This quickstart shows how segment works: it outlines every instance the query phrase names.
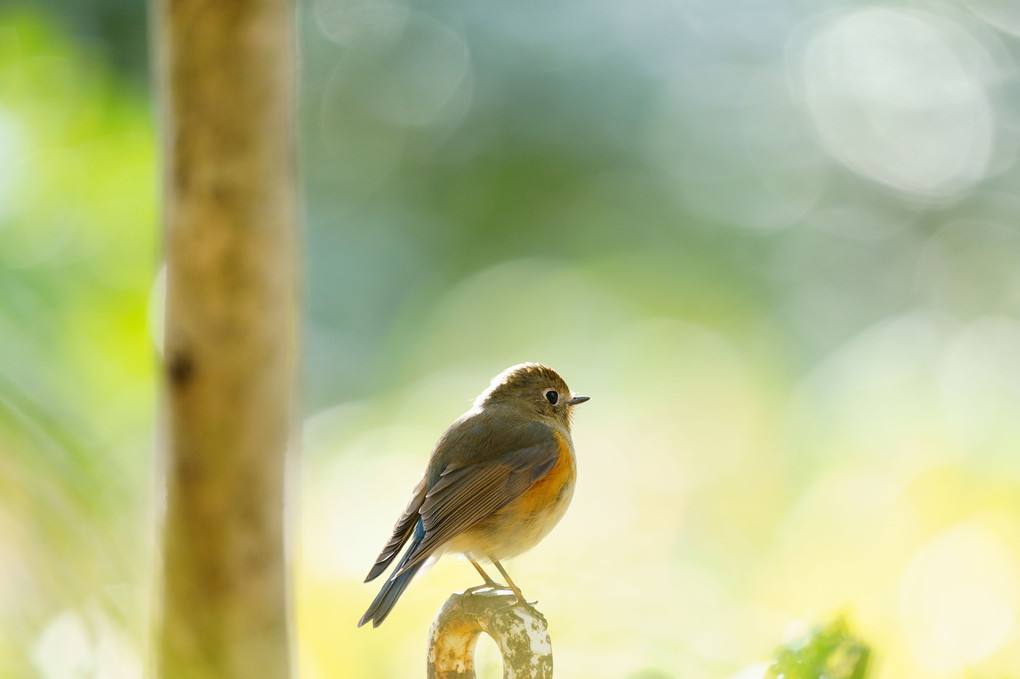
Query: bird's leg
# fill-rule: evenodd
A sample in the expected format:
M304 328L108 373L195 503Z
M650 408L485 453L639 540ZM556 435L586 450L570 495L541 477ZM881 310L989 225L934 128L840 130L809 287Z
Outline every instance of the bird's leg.
M469 561L483 578L484 584L475 586L464 590L465 595L486 589L501 589L502 586L495 582L486 572L474 559L467 557Z
M544 615L534 606L537 602L529 602L525 600L521 591L512 580L506 571L498 561L490 556L490 560L504 577L515 596L516 600L504 606L509 607L522 605L528 609L541 620L545 621Z
M497 584L475 560L469 557L468 560L477 571L481 575L487 586L493 587L497 586Z
M512 605L515 605L523 603L531 607L531 604L525 600L522 592L519 587L517 587L501 564L494 558L490 557L490 559L493 564L505 579L508 585L515 595L516 599Z

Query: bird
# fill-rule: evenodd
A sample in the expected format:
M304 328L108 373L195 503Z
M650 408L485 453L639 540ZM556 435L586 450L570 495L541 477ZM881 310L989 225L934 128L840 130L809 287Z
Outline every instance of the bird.
M522 363L508 368L493 378L471 407L447 428L432 449L425 471L364 582L370 582L388 569L406 543L407 548L358 624L358 628L371 621L376 628L384 621L415 575L433 557L452 552L466 557L486 583L470 590L487 587L500 588L477 561L487 559L499 572L516 598L508 605L527 604L519 587L510 578L500 561L527 551L544 538L563 516L572 497L576 476L576 460L571 434L572 409L591 398L574 394L554 370L540 363Z

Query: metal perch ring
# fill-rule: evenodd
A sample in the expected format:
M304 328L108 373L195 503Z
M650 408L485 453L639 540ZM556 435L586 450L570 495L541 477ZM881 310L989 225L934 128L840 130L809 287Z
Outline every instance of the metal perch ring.
M515 597L509 590L485 588L451 595L437 614L430 631L427 673L428 679L474 679L474 648L481 633L488 634L496 643L503 658L503 679L551 679L553 670L552 651L545 618L534 608L525 604L511 605Z

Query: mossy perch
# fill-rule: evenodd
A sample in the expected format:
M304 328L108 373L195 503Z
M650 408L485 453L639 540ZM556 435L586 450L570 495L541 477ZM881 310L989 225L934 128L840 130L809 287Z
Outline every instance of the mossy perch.
M483 588L452 594L437 614L430 631L427 671L428 679L473 679L475 675L473 657L477 640L482 633L488 634L496 643L503 660L503 679L551 679L553 670L552 649L545 618L533 607L523 604L513 604L514 596L510 590Z

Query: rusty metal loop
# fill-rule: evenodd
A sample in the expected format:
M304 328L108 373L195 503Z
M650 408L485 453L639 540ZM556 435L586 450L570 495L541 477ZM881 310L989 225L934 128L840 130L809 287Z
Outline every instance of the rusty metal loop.
M429 634L427 679L475 679L474 650L479 636L484 632L494 640L503 658L503 679L551 679L553 667L551 643L544 616L534 608L525 604L511 605L515 597L509 590L485 588L452 594L437 614Z

